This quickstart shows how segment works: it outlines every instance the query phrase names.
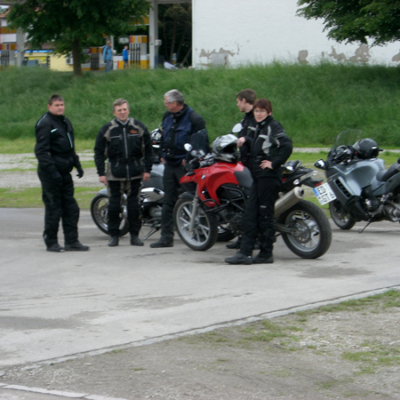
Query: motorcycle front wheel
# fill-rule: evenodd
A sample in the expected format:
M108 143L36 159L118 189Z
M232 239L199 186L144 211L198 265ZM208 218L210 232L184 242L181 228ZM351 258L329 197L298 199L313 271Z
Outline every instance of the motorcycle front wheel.
M282 233L282 238L289 249L295 254L306 259L314 259L322 256L330 247L332 236L329 220L321 209L316 205L306 200L302 200L279 217L279 222L285 225L285 227L292 230L292 234Z
M215 215L206 212L200 207L197 208L197 215L194 216L195 222L193 231L189 231L192 215L193 205L192 200L182 198L177 201L174 210L174 220L176 229L182 241L190 248L197 251L203 251L207 250L213 246L217 240L218 232L218 224Z
M333 200L333 201L329 203L329 209L331 216L332 219L337 226L341 229L345 230L349 230L355 225L356 221L344 208L341 203L337 200Z
M91 215L93 220L96 225L103 233L108 234L108 196L104 194L97 194L93 199L91 203ZM128 233L129 228L125 210L122 206L121 212L120 237Z

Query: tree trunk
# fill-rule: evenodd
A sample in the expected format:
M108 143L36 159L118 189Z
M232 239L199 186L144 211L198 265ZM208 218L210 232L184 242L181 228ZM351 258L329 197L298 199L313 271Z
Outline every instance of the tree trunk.
M176 20L174 20L173 25L172 38L171 43L170 58L169 62L173 63L172 62L172 60L174 51L176 35L177 24Z
M190 46L190 47L184 58L182 62L182 66L184 66L184 65L192 50L192 46ZM193 60L192 63L193 65Z
M82 76L81 59L80 44L79 39L75 39L72 43L73 66L74 76Z

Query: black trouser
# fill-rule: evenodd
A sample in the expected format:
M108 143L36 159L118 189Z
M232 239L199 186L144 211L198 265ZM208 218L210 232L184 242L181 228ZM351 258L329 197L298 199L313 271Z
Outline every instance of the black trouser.
M72 178L70 173L61 174L63 182L57 185L49 174L45 171L38 170L38 174L42 187L42 198L45 205L45 227L43 235L47 248L58 242L57 236L58 232L60 219L62 220L62 224L64 235L65 243L70 244L78 240L78 232L79 208L74 196L74 187Z
M163 202L162 210L161 227L161 238L167 241L172 241L174 234L174 229L173 212L175 204L178 198L179 191L180 185L180 179L184 176L186 172L183 165L181 165L174 167L167 164L165 166L163 178L163 185L165 194Z
M252 255L253 248L257 238L259 238L260 248L260 256L266 258L272 255L273 245L275 241L274 212L274 206L279 194L279 190L281 183L279 179L273 178L259 178L254 180L251 188L249 200L244 214L243 223L243 232L240 253L248 256Z
M127 196L127 217L129 225L129 231L131 235L138 236L141 228L141 214L139 198L139 193L142 183L141 179L133 179L135 180L123 181L108 181L109 200L108 211L108 229L110 236L114 237L119 236L120 232L119 228L121 221L121 198L125 192Z

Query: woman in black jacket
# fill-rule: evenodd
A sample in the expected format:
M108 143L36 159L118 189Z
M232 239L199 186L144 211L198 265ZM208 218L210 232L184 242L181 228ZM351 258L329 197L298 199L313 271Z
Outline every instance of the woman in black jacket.
M275 241L274 214L274 204L278 197L281 184L282 174L281 167L291 155L292 149L292 143L281 124L273 119L271 102L266 99L260 99L255 102L253 110L257 125L254 137L246 136L238 139L238 145L242 146L245 141L251 148L251 158L250 167L254 181L252 186L248 203L243 220L243 236L240 250L235 256L224 259L229 264L273 263L273 245ZM252 259L252 252L258 236L260 244L260 253Z

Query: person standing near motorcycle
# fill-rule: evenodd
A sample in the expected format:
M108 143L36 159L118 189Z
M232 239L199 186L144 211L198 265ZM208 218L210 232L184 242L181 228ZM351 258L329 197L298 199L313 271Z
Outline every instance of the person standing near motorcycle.
M167 110L164 114L162 122L163 134L161 146L161 155L160 160L165 166L163 178L163 184L165 195L162 209L161 226L161 237L157 242L150 244L151 248L173 247L174 226L173 219L173 212L175 204L178 198L178 190L180 186L180 179L186 172L184 167L186 162L186 158L187 152L184 148L184 144L196 141L197 147L208 147L208 140L205 121L201 116L186 105L182 93L175 89L173 89L164 94L164 104Z
M53 252L74 251L86 251L90 248L81 244L78 240L78 232L79 208L74 196L74 184L70 173L74 166L78 172L77 176L81 178L84 173L74 146L74 132L71 122L64 115L65 106L63 97L55 93L48 100L48 112L43 114L35 126L36 141L35 154L38 160L38 174L42 188L42 198L45 205L45 226L43 237L48 251ZM65 241L65 248L60 246L57 238L60 220L61 218Z
M95 144L94 155L99 181L108 187L109 194L108 215L108 227L110 238L108 246L114 247L119 245L119 228L121 220L121 198L124 192L127 196L127 210L131 245L140 246L145 245L138 237L141 226L141 214L139 197L142 181L149 180L152 167L152 149L149 131L141 121L129 117L129 105L126 99L116 99L113 104L113 113L115 117L112 121L104 125L98 133ZM108 158L107 171L105 167L105 158Z
M240 112L244 113L244 117L241 121L242 129L238 134L238 138L247 136L254 137L254 133L256 129L256 125L257 123L254 117L253 109L254 103L256 99L256 92L251 89L244 89L238 93L236 98L237 106ZM240 160L244 165L249 167L250 158L251 154L251 149L249 143L245 141L240 148Z
M245 89L240 91L237 95L236 100L236 104L240 112L244 113L244 117L241 121L242 129L238 134L238 138L247 136L254 137L254 133L256 129L256 125L257 123L254 117L253 108L254 103L256 99L256 92L251 89ZM249 163L251 153L250 142L244 142L240 149L240 160L245 166L250 167ZM236 241L227 244L225 248L234 249L240 249L241 241L241 234Z
M249 142L251 149L251 170L254 181L252 185L248 202L243 219L243 235L240 250L235 256L224 259L229 264L273 263L273 243L275 242L274 209L275 202L278 198L282 175L280 168L290 156L293 148L292 143L281 124L273 119L271 102L266 99L260 99L255 102L253 110L257 124L254 138L245 136L238 139L238 145L242 146L244 142ZM260 253L252 259L252 252L258 236L260 244Z

